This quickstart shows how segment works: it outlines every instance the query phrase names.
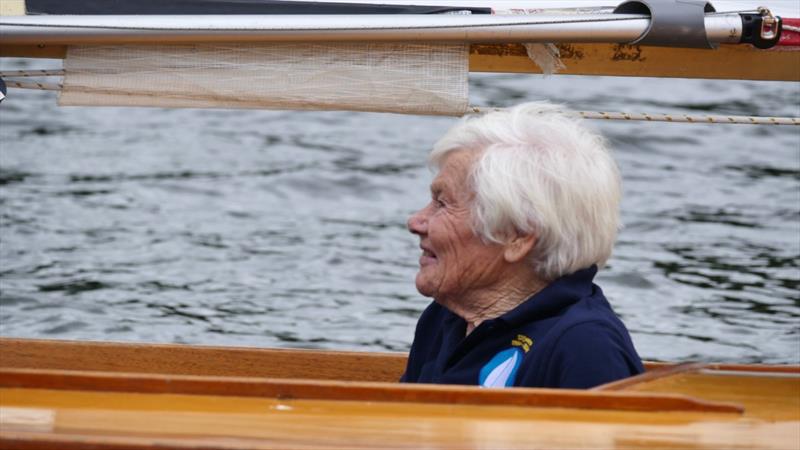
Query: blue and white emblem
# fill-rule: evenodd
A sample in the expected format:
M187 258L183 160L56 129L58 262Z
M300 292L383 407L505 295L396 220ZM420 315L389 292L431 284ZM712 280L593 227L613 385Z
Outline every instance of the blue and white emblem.
M524 352L518 347L512 347L496 354L486 365L481 368L479 375L479 383L481 387L509 387L514 385L517 372L523 358Z

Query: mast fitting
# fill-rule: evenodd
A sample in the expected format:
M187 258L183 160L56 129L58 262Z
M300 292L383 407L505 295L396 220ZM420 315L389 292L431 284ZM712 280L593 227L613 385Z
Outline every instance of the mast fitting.
M615 7L614 13L627 14L644 14L650 16L650 24L642 35L629 44L675 47L714 49L717 45L709 41L705 25L705 13L712 13L716 11L709 1L698 0L628 0Z
M780 17L774 16L768 8L763 7L759 7L757 13L740 13L743 25L741 43L748 43L760 49L767 49L776 45L780 39L782 28L782 21Z

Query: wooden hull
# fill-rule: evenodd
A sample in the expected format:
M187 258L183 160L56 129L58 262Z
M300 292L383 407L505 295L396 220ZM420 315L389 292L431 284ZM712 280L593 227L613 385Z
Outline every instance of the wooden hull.
M800 367L649 364L645 375L588 391L541 389L485 389L464 386L402 385L395 382L403 369L405 355L257 349L0 339L0 448L236 448L654 448L796 448L800 441Z

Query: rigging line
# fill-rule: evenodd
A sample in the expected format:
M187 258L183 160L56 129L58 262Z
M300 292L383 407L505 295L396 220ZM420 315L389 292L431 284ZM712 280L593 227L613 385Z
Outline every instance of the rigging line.
M706 15L717 15L732 14L759 13L759 9L747 9L745 10L732 10L720 11L716 11L712 13L706 13Z
M767 117L724 115L696 115L644 113L607 112L585 111L576 111L575 114L585 119L635 121L667 122L680 123L715 124L779 125L800 125L800 117ZM63 84L19 81L15 80L6 80L7 86L15 88L41 90L59 91L63 88ZM497 110L501 108L489 108L474 106L470 106L467 112L476 113L481 113L493 110ZM124 95L129 93L119 92Z
M583 111L578 111L574 113L585 119L664 122L685 123L741 124L758 125L800 125L800 117L764 117L748 116L726 115L696 115L674 114L609 112ZM481 113L490 110L495 110L499 108L483 108L475 106L470 106L469 111L475 113Z
M57 76L61 76L65 75L65 71L62 69L54 69L50 70L40 69L34 70L22 70L4 71L0 71L0 78L13 77L36 77Z
M63 84L57 83L44 83L32 81L4 80L7 86L10 87L24 89L42 90L55 91L59 91L63 88Z

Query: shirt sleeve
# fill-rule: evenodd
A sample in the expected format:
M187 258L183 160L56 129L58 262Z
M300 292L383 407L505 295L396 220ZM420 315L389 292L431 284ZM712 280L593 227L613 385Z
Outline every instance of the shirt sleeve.
M554 349L549 367L552 372L549 377L560 388L586 389L634 375L640 372L636 367L636 363L628 354L624 338L613 328L601 322L584 322L571 327L564 332L558 340Z

